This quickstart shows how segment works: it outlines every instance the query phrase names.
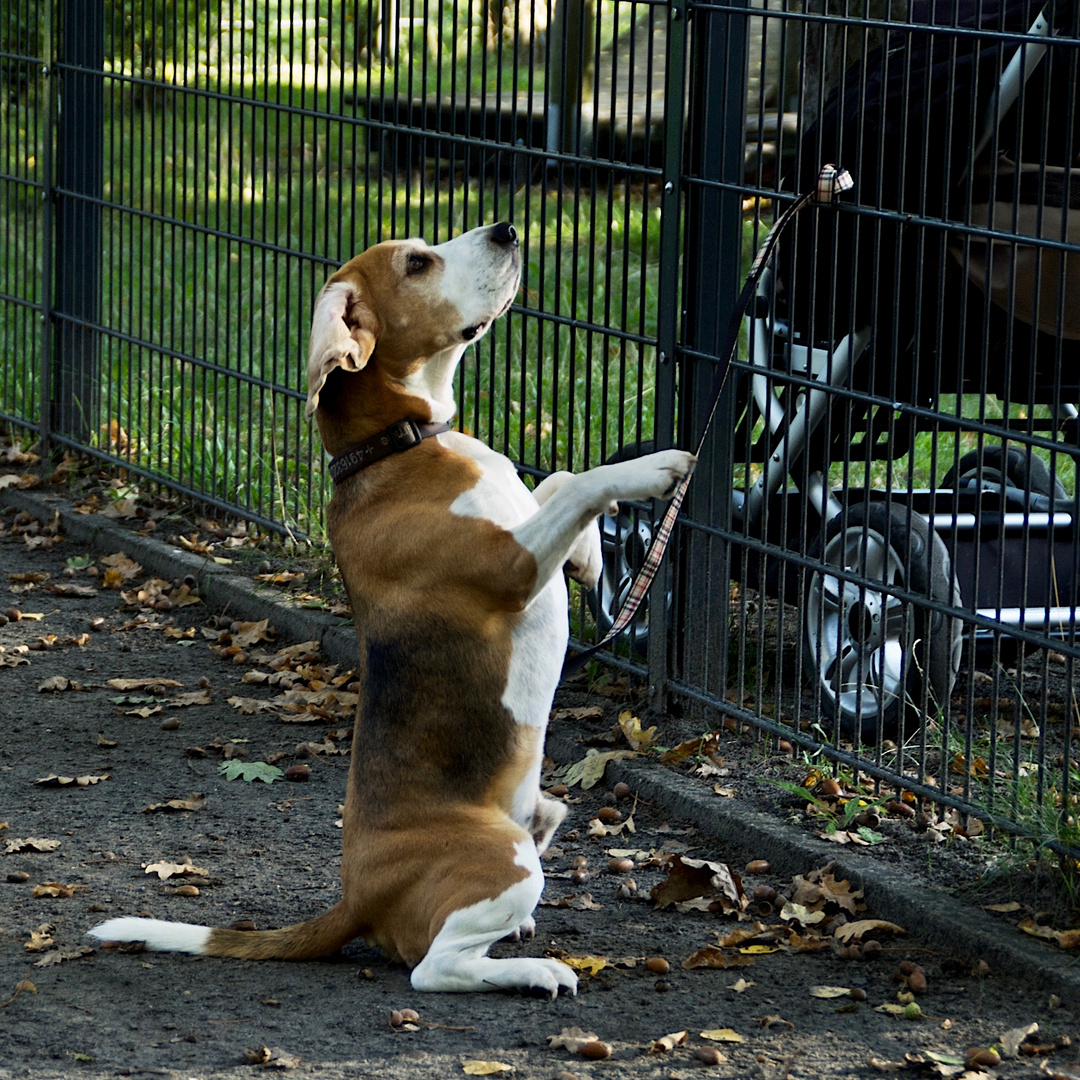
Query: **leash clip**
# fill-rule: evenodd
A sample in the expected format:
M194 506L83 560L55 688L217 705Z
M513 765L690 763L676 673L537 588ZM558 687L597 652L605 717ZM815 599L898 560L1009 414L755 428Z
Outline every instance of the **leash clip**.
M814 201L820 204L831 203L841 194L852 189L855 182L847 170L832 164L826 164L820 171L815 188Z

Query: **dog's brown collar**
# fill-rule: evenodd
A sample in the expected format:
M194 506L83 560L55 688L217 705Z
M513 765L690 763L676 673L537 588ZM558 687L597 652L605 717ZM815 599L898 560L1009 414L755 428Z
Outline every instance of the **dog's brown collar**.
M420 423L408 418L394 424L342 454L335 457L329 462L329 472L334 482L338 483L382 458L418 445L425 439L450 430L450 426L445 423Z

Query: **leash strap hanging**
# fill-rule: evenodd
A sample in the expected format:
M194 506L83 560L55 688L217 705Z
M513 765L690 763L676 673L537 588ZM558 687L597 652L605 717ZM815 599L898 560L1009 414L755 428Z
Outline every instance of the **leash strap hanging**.
M853 188L854 182L847 171L830 164L821 169L814 189L797 198L775 222L757 252L732 314L713 377L709 408L694 453L699 455L711 427L737 346L740 326L756 292L758 283L779 238L800 210L811 204L818 205L832 203L837 196ZM655 579L684 499L691 477L687 476L679 482L654 536L646 557L609 631L600 641L565 660L561 678L565 679L579 670L595 655L629 627Z

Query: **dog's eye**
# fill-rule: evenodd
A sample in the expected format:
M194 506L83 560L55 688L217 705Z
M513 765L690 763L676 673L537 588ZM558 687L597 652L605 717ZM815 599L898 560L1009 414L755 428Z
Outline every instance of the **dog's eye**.
M430 265L430 260L427 256L414 252L407 255L406 265L407 273L411 275L421 273Z

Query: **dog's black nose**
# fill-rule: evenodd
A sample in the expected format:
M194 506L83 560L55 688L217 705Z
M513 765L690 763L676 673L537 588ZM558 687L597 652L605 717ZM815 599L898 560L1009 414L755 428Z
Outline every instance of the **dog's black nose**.
M491 238L496 243L504 245L516 244L518 239L518 235L513 225L507 222L501 222L492 226L491 231Z

